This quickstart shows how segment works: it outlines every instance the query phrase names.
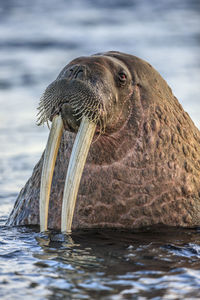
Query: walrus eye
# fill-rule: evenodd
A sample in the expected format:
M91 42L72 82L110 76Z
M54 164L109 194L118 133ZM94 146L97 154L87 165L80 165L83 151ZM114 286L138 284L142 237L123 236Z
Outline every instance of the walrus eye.
M126 73L121 71L122 72L119 72L118 76L120 83L124 85L126 83L127 77Z

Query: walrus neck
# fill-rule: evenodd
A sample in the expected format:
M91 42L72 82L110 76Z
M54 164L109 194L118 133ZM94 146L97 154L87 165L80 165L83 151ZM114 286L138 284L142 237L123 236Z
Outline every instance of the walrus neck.
M91 146L88 157L87 162L87 164L93 164L103 166L107 165L111 165L124 159L129 151L134 145L136 141L136 137L134 137L134 133L133 130L130 130L129 125L129 119L128 119L119 130L111 134L104 134L99 137L97 137L95 142L95 137L93 143Z

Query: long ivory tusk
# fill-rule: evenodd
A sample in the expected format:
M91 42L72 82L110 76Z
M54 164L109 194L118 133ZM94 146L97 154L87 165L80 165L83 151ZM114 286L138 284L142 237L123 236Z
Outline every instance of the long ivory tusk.
M60 116L56 115L53 120L46 148L45 150L43 166L41 179L40 194L40 231L42 232L47 230L48 220L48 215L49 199L50 195L51 185L55 163L59 147L62 134L63 130L63 122Z
M65 184L63 198L62 208L61 227L61 231L64 233L71 234L71 229L72 221L75 207L78 190L83 170L87 156L94 134L97 125L93 122L89 121L87 117L83 117L75 140L70 158L66 179Z

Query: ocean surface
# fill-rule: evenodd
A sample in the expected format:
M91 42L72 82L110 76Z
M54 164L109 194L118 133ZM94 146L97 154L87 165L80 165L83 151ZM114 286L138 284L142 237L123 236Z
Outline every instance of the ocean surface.
M62 68L75 57L111 50L123 51L138 56L153 65L167 81L184 108L188 112L198 128L200 128L200 1L196 0L85 0L66 1L62 0L35 1L17 0L0 0L0 299L68 299L141 299L200 299L200 229L149 228L141 232L128 233L108 232L75 233L69 238L54 232L43 235L39 233L38 228L15 227L11 228L4 226L7 217L20 190L30 176L45 147L49 131L47 127L36 127L37 107L41 96L47 85L55 79Z

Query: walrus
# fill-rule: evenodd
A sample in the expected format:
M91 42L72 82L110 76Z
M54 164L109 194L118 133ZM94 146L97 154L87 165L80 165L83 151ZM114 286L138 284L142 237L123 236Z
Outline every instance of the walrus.
M85 118L89 124L94 124L88 155L84 164L76 201L72 217L72 230L99 228L97 229L110 228L132 230L153 225L163 225L187 227L194 227L200 225L200 133L189 116L183 109L166 82L156 70L147 62L135 56L113 51L85 57L80 57L73 60L63 68L55 81L49 85L41 98L39 109L39 124L59 118L60 126L59 133L52 134L53 138L58 135L57 150L58 151L51 185L48 218L48 228L59 230L61 226L61 216L63 193L68 166L76 134ZM30 178L20 193L8 220L6 225L36 225L40 224L39 213L40 186L45 153L35 167Z

